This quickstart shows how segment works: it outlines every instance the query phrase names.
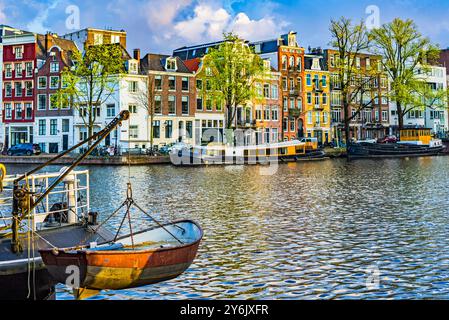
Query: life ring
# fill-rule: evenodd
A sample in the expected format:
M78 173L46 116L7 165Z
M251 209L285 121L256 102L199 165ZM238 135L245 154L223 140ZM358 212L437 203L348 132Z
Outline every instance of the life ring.
M6 167L2 164L0 164L0 192L3 192L3 182L6 176Z

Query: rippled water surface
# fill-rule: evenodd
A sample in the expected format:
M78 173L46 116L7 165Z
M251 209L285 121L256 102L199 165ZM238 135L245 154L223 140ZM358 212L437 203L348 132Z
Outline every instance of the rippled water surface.
M136 201L163 221L189 217L199 222L205 233L197 258L191 268L179 278L165 283L119 292L105 291L95 299L350 299L392 298L396 299L449 298L449 157L404 160L358 161L348 163L344 160L298 163L280 166L276 174L271 176L260 175L260 167L226 167L176 168L169 166L133 167L131 173ZM105 216L116 208L125 198L128 167L91 167L91 207ZM380 288L367 288L367 268L380 268ZM71 299L70 292L61 286L57 299Z

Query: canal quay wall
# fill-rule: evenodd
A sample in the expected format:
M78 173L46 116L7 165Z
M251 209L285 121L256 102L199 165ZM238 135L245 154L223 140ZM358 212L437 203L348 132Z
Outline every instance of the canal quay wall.
M134 155L129 158L129 164L128 161L128 156L110 157L89 157L83 160L80 165L108 165L112 166L131 165L154 165L171 164L169 156L144 156ZM0 156L0 163L7 164L27 164L34 165L43 164L55 157L52 155L40 155L38 156ZM55 165L70 165L77 157L65 156L51 163Z

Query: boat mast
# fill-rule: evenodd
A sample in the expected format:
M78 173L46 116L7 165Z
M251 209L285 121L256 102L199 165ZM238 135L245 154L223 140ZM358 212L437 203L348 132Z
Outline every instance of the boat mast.
M41 165L14 180L13 194L12 225L12 237L11 248L12 252L17 253L22 252L23 248L19 238L19 223L21 219L32 212L58 184L62 182L94 149L115 129L124 121L128 120L130 115L129 111L124 110L115 118L102 130L74 146L66 151L63 152ZM69 168L62 174L33 202L32 195L27 188L19 185L20 181L26 179L33 174L87 143L95 140L95 142L71 164Z

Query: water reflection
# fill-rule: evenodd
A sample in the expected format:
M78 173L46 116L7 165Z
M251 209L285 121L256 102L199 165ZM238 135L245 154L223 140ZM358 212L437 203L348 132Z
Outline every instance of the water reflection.
M206 233L198 257L189 271L177 279L161 284L118 292L104 292L98 299L194 299L312 299L391 298L398 299L449 298L448 199L449 157L404 160L366 161L332 161L301 163L281 165L275 176L260 176L258 167L233 167L175 168L168 166L132 167L131 174L136 201L163 221L184 218L191 218L200 222ZM114 167L91 167L91 207L102 214L111 212L125 199L128 168ZM366 285L366 268L377 266L380 271L380 286L378 290L369 290ZM71 299L70 292L61 287L58 299Z

